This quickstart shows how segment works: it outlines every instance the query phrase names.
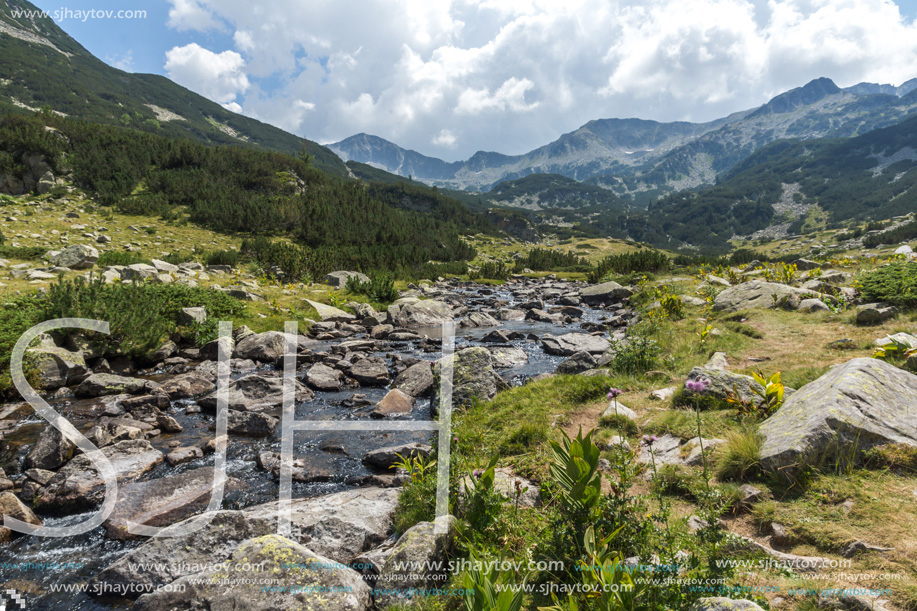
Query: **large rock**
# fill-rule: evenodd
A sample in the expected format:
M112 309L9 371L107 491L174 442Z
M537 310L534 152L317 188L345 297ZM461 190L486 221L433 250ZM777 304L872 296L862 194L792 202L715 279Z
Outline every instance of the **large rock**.
M312 366L306 374L306 383L312 388L322 391L337 391L341 389L343 375L341 371L320 363Z
M371 416L380 418L388 416L396 416L409 414L414 406L415 401L413 397L397 389L391 389L374 407Z
M126 281L135 280L141 280L158 277L159 271L154 267L148 264L138 263L122 268L121 273L121 278Z
M432 394L434 387L434 378L431 363L424 361L407 368L396 377L393 386L407 394L413 397L423 397Z
M688 375L687 380L694 381L705 379L711 383L699 394L703 397L713 398L724 402L733 394L746 401L755 403L761 399L752 389L763 392L763 387L750 376L742 375L719 369L694 367ZM684 388L684 397L692 401L697 393Z
M179 579L169 587L141 596L132 608L136 611L173 611L177 609L198 609L248 611L260 611L270 609L307 609L315 611L366 611L372 603L370 587L364 583L360 574L347 567L324 568L333 565L333 561L317 554L299 544L274 534L245 541L234 552L225 570L212 568ZM259 585L262 580L267 580L278 587ZM231 588L221 584L228 582L237 582Z
M275 362L284 355L285 347L285 337L284 333L276 331L269 331L263 333L252 335L243 339L236 344L233 354L234 358L248 359L266 362Z
M379 448L368 452L363 456L362 461L366 466L383 471L390 469L397 463L401 461L401 457L407 457L411 456L426 457L432 452L431 446L415 443L404 444L404 445Z
M581 351L572 355L559 364L555 371L558 374L562 374L573 375L595 368L597 364L597 360L589 352Z
M228 433L232 434L255 437L266 437L272 435L276 426L280 423L278 419L263 413L240 411L229 409L227 419L227 429Z
M549 334L545 334L541 339L542 344L545 352L552 355L567 356L571 356L579 352L587 352L591 354L602 354L609 350L610 344L606 338L582 333L570 333L562 335L556 336Z
M23 469L39 469L55 471L64 465L73 457L76 445L64 437L62 433L48 423L42 431L37 440L24 460Z
M617 283L612 281L588 287L580 292L580 297L584 303L592 305L604 303L609 304L617 303L629 297L633 294L631 290Z
M170 525L200 513L206 510L217 477L223 478L223 474L212 467L203 467L184 472L180 474L129 484L119 489L118 502L114 510L104 525L108 538L123 540L140 537L128 532L128 521L149 526L162 527ZM226 492L238 489L241 485L241 481L229 477L224 484Z
M528 354L523 349L514 347L502 347L496 347L488 348L493 358L493 365L495 369L505 369L517 367L525 364L529 362Z
M753 602L743 599L732 599L724 597L711 597L700 599L690 607L689 611L764 611L761 607Z
M432 300L419 300L390 308L390 315L393 310L397 312L393 318L395 325L405 327L435 327L453 319L453 314L449 305L443 302Z
M726 289L717 295L714 301L714 310L718 311L733 312L748 309L757 309L779 307L786 307L790 309L796 309L801 301L813 295L811 291L793 287L784 284L755 280L749 282L741 283ZM814 293L814 297L833 299L829 296Z
M390 381L390 374L385 364L378 359L369 358L365 358L357 361L350 369L350 376L362 385L367 386L387 386Z
M64 267L76 270L89 269L94 266L99 257L99 252L94 248L86 245L76 244L67 247L49 257L49 262L56 267Z
M154 382L147 380L103 373L90 375L74 391L78 397L95 397L122 394L147 394L157 389L159 385Z
M203 324L207 319L206 307L201 306L199 307L190 307L182 308L179 312L177 319L178 324L184 326L190 326L196 323L199 324ZM174 270L178 270L177 266Z
M498 390L497 374L494 370L493 359L490 352L486 348L480 347L472 347L457 351L452 356L448 357L453 369L453 380L452 399L455 406L469 405L473 398L481 400L488 400L494 397ZM440 359L433 368L437 381L440 377L445 359Z
M213 391L216 386L214 378L212 376L199 372L191 372L179 375L163 382L158 390L166 394L173 400L191 398Z
M341 288L345 287L350 278L355 278L361 282L370 282L370 278L362 273L353 271L335 271L325 275L324 283L330 286Z
M272 410L282 406L284 381L282 377L268 377L257 374L250 374L231 383L228 389L228 408L232 410L247 411L257 411ZM315 394L298 380L293 381L295 403L300 403L313 400ZM198 400L198 404L204 409L211 411L215 411L217 407L217 390Z
M326 304L306 299L307 303L313 307L317 312L322 321L329 322L343 322L355 320L355 316L338 308Z
M871 304L867 304L857 309L856 323L859 325L868 325L879 324L894 317L898 312L898 308L890 305Z
M481 328L499 326L500 322L487 313L481 312L472 312L465 318L458 322L458 326L464 328Z
M453 550L455 537L456 518L450 515L436 519L446 528L444 533L436 534L434 522L421 522L409 529L401 536L388 557L378 577L375 587L382 590L381 594L376 596L375 601L378 608L384 610L402 605L423 594L417 591L433 588L442 583L443 572L432 570L438 564L445 568L447 558Z
M760 454L761 465L770 470L795 469L810 465L856 462L865 450L875 446L891 443L902 443L917 447L917 422L913 414L914 399L917 395L917 377L878 359L857 358L837 367L795 392L775 414L762 423L759 430L765 437Z
M13 535L13 531L1 525L3 516L7 516L34 525L39 526L43 525L41 519L36 516L33 511L11 492L5 491L0 493L0 543L9 540Z
M69 461L36 496L34 504L38 510L59 513L69 513L91 509L103 501L105 492L104 480L95 465L83 454ZM119 485L135 481L163 461L163 453L153 448L147 440L125 440L101 449L105 457L111 462Z
M74 352L46 343L35 348L27 350L26 354L30 359L30 363L38 370L38 387L45 390L52 390L80 382L89 373L84 356L81 352Z

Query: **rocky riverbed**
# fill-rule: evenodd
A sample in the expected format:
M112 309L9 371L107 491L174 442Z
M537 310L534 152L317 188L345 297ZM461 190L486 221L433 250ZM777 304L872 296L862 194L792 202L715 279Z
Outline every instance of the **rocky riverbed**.
M265 548L285 544L265 538L276 531L284 338L280 332L254 333L244 327L233 329L225 494L222 513L204 530L187 540L144 539L126 531L127 521L167 527L204 511L214 482L217 341L199 348L166 342L151 362L141 363L94 352L88 337L73 335L62 341L45 338L32 354L39 359L46 400L104 452L117 470L120 491L117 507L104 526L88 534L65 538L14 537L2 548L2 557L46 569L2 568L2 580L16 580L20 588L40 596L45 609L99 609L122 605L148 589L191 577L185 570L130 568L138 562L211 563L240 553L263 554ZM296 420L432 420L443 321L456 322L454 403L490 398L500 390L552 372L591 374L601 367L614 337L621 338L633 314L624 306L631 290L614 283L593 286L553 279L514 278L498 288L454 281L414 287L383 313L363 304L350 304L354 314L316 303L321 320L297 339ZM364 554L384 574L384 558L395 550L391 522L403 476L390 468L397 453L427 452L431 438L426 432L326 431L295 434L293 541L301 547L286 551L297 557L320 556L347 563ZM104 498L104 484L93 464L25 404L0 405L3 506L11 505L27 519L51 527L84 521ZM182 608L178 600L155 594L147 594L135 608L151 609ZM50 592L51 584L88 583L106 596ZM365 608L368 594L361 588L350 588L357 593L329 608ZM194 590L197 599L226 604L217 593ZM201 320L207 313L191 307L181 317ZM339 578L362 583L358 576L340 573ZM427 532L437 551L443 547Z

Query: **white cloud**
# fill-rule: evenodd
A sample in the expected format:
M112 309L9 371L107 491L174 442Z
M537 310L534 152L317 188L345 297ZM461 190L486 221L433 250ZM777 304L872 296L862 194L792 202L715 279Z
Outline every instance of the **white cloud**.
M117 69L129 72L133 70L134 63L133 52L132 50L128 50L120 55L106 57L106 62Z
M244 93L249 87L250 83L243 70L245 62L241 55L233 51L225 51L217 54L194 43L181 47L174 47L166 53L166 61L165 68L170 78L176 82L221 104L233 102L238 94Z
M232 102L221 104L225 109L237 113L242 113L243 109L241 105L234 101Z
M442 129L431 141L434 145L450 149L457 147L457 138L453 132L453 131L446 129Z
M317 140L336 141L363 130L430 154L446 150L457 159L480 149L517 153L539 146L593 118L636 117L661 120L708 120L766 102L769 97L825 75L844 87L863 80L898 83L917 76L917 25L890 0L617 0L445 0L441 2L365 0L356 16L348 3L316 0L304 11L299 0L278 0L253 6L249 0L172 0L171 27L204 31L224 24L232 29L235 51L214 54L199 47L167 63L167 71L182 83L226 104L243 92L245 112ZM462 135L451 143L444 133Z

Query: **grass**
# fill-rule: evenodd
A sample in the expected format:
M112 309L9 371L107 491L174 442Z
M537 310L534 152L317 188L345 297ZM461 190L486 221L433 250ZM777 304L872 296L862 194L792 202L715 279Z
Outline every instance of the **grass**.
M718 479L725 481L745 481L759 475L760 469L760 451L763 438L753 427L737 431L732 431L727 435L725 444L717 448L717 453L714 471Z

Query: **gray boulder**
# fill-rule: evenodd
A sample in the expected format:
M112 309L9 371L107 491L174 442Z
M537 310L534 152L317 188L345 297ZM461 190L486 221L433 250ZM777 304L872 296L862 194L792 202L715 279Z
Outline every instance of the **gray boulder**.
M597 360L589 352L581 351L572 355L559 364L554 372L560 374L573 375L595 368L597 364Z
M314 308L323 322L346 322L355 320L356 316L338 308L308 299L306 301Z
M451 321L453 317L452 310L448 304L434 300L416 300L401 304L393 304L389 309L389 314L395 325L409 328L424 327L436 327L447 321Z
M708 598L702 598L690 607L689 611L764 611L760 606L748 600L742 599L733 599L722 597L712 597Z
M380 418L390 416L408 415L414 406L415 401L413 397L397 389L391 389L374 407L370 416Z
M442 575L428 568L440 563L445 567L447 558L454 548L456 518L450 515L438 518L437 522L444 523L445 533L436 535L433 522L422 522L409 529L399 539L384 564L374 587L384 590L382 594L375 597L376 606L383 610L410 603L411 599L421 595L417 590L436 588L438 583L442 583Z
M283 357L285 349L285 337L284 333L276 331L270 331L249 336L237 343L233 352L233 357L243 359L248 359L265 362L274 362Z
M230 384L228 390L228 408L234 410L254 412L274 409L282 406L284 380L280 377L268 377L256 374L252 374L241 378ZM315 394L296 379L293 383L295 403L300 403L312 400ZM215 411L217 407L217 390L198 400L198 404L204 409L211 411Z
M488 400L494 397L498 390L497 375L494 370L493 359L490 352L484 347L472 347L459 350L447 359L440 359L434 367L434 376L439 380L444 364L451 364L453 372L453 384L452 397L454 406L468 405L475 397L481 400Z
M429 396L434 391L434 379L432 365L428 362L424 361L411 366L406 369L397 376L392 386L413 397L422 397Z
M27 350L26 354L32 365L36 367L38 374L38 387L45 390L52 390L80 382L89 373L84 356L81 352L74 352L55 346L49 341L37 347Z
M917 424L912 413L914 398L917 394L917 376L878 359L857 358L837 367L795 392L775 414L762 423L759 430L765 436L760 455L761 465L770 470L796 469L808 465L819 465L836 461L855 463L864 451L872 447L892 443L900 443L917 446Z
M205 322L207 318L206 308L202 306L200 307L192 307L182 308L179 312L177 321L179 325L185 326L189 326L195 323L201 324Z
M343 375L341 371L330 367L321 363L317 363L310 368L306 375L306 383L312 388L322 391L337 391L341 389Z
M523 349L514 347L493 347L488 349L493 357L493 365L495 369L505 369L517 367L525 364L529 362L529 358L527 354Z
M725 402L733 393L746 402L757 402L759 398L752 389L764 392L763 387L750 376L730 372L725 370L699 367L694 367L688 375L687 380L694 381L705 379L711 382L704 391L699 393L702 397L713 398ZM693 400L698 393L684 389L684 397L689 400Z
M233 434L254 437L266 437L272 435L276 426L280 423L278 419L263 413L239 411L228 409L227 426L228 433Z
M588 287L580 292L581 299L584 303L592 305L603 303L607 305L619 302L626 298L629 298L633 293L631 290L617 283L612 281Z
M271 534L245 541L234 552L225 570L212 568L177 579L171 587L145 594L139 598L133 607L134 611L173 611L177 609L222 609L240 611L258 611L268 609L308 609L316 611L366 611L372 603L370 587L364 583L359 573L347 567L339 567L329 570L325 567L334 565L332 560L318 555L299 544L275 534ZM265 587L252 582L267 578L282 587L275 588ZM230 587L220 584L225 581L234 581L238 584Z
M171 400L183 399L195 397L213 391L216 385L214 377L200 372L197 371L179 375L163 382L158 390L168 395Z
M822 301L819 299L810 298L802 300L797 308L798 311L813 313L814 312L830 311L829 307Z
M335 271L325 275L324 283L330 286L341 288L345 287L349 279L353 277L362 282L369 282L371 278L361 273L353 271Z
M371 358L364 358L354 363L350 370L350 376L362 385L367 386L387 386L391 378L388 370L385 364L381 359Z
M159 385L151 381L137 378L133 378L111 374L100 373L91 375L82 382L74 391L77 397L95 397L122 394L147 394L157 389Z
M479 328L499 326L500 322L488 314L483 312L472 312L465 318L458 322L458 326L464 328Z
M396 463L400 461L399 455L403 457L413 456L426 457L431 453L432 449L430 446L416 443L411 443L398 446L392 446L380 448L367 452L362 459L363 464L369 467L380 470L387 470L392 468Z
M579 352L586 352L595 355L599 355L608 351L610 344L606 338L582 333L570 333L557 336L546 334L541 338L542 345L546 353L553 355L566 356L571 356Z
M54 471L66 464L73 456L76 448L75 444L64 437L62 433L48 423L42 431L23 462L23 469L38 469Z
M870 325L879 324L894 317L898 312L898 308L894 306L890 306L878 304L868 304L858 308L856 319L857 325Z
M156 268L147 264L139 263L124 267L121 271L121 278L126 281L133 280L142 280L152 278L158 276L159 272Z
M94 266L99 257L99 252L94 248L86 245L76 244L67 247L62 250L49 256L49 262L56 267L64 267L76 270L89 269Z
M733 312L746 309L758 309L778 307L788 307L795 310L801 301L813 296L813 292L783 284L757 280L734 285L719 293L714 300L714 310L718 311ZM815 297L833 299L832 297L816 294Z

